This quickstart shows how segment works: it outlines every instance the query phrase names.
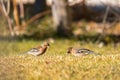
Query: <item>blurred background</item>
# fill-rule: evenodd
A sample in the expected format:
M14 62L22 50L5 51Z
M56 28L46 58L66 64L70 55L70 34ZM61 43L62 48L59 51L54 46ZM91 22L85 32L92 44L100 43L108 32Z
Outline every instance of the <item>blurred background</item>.
M102 41L105 45L106 44L110 42L119 43L120 33L120 0L0 0L0 39L14 39L18 38L22 39L27 38L38 39L51 38L57 38L61 37L66 38L76 38L82 40L87 40L91 41L96 42Z
M120 80L120 0L0 0L0 80L44 80L100 80ZM82 57L76 57L72 55L66 55L67 50L69 47L80 48L85 48L93 51L101 55L90 55ZM32 51L42 44L46 41L50 41L50 47L44 55L40 55L39 57L35 57L30 55L24 54L30 51ZM40 46L40 51L42 50ZM74 49L73 52L74 53Z

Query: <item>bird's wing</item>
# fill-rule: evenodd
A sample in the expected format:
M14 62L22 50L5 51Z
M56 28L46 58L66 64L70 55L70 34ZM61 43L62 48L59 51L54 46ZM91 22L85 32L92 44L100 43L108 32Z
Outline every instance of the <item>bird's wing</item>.
M29 52L38 52L40 50L36 48L31 48L33 49L29 50Z
M27 52L27 54L31 54L36 56L37 55L41 53L41 51L40 50L36 48L33 48Z
M93 54L94 52L90 50L85 48L80 48L82 49L78 49L77 52L77 53L81 53L82 55L82 53L87 54Z

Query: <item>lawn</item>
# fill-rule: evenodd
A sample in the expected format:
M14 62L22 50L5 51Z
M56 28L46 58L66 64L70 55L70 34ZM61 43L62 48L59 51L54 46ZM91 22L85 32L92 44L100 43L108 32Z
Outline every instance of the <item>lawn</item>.
M42 40L21 40L17 41L17 40L12 41L2 40L0 42L0 80L120 80L120 45L119 45L116 47L115 48L111 42L109 45L101 47L101 49L97 44L90 42L85 42L77 40L65 39L56 39L54 44L53 42L50 47L47 51L46 54L40 56L34 57L35 56L25 54L25 52L33 47L38 45L42 43L44 41ZM65 54L66 52L66 50L69 46L82 47L90 49L96 52L102 54L100 55L89 55L81 57L77 57L70 55Z

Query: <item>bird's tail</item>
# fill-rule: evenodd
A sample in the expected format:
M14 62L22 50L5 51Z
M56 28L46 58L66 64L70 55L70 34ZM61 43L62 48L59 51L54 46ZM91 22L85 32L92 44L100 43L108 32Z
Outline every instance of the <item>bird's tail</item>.
M24 55L29 54L28 51L24 51L26 52L22 52L17 55Z
M100 55L102 54L98 53L94 52L95 55Z
M97 53L93 51L92 51L89 53L96 55L102 55L99 53Z

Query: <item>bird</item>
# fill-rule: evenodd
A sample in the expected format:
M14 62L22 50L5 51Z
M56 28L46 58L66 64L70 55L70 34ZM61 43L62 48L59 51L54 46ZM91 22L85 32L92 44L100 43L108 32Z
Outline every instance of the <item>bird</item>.
M70 47L67 49L67 54L71 54L75 56L83 56L91 54L99 55L99 54L94 52L94 51L84 48L74 49L76 48Z
M26 52L28 54L30 54L34 56L38 56L44 54L46 52L50 45L48 42L44 42L43 44L34 48L33 48Z

